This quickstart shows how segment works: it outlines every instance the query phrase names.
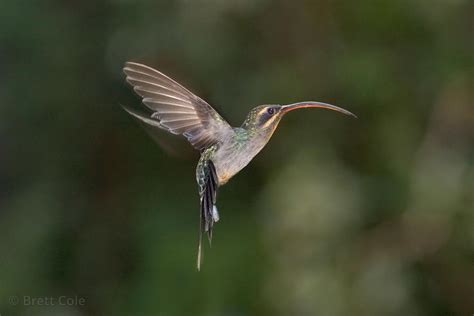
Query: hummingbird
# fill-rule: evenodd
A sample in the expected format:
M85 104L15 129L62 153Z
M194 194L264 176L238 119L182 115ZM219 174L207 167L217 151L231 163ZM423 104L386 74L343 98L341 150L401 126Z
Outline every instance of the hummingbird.
M354 114L342 108L326 103L310 101L300 102L285 105L271 104L257 106L250 111L241 127L233 127L208 103L175 81L158 70L142 64L133 62L126 62L123 71L126 76L126 80L141 98L147 112L143 112L127 106L123 106L124 110L144 124L147 128L164 130L176 135L183 135L196 150L200 151L200 157L196 170L196 179L198 186L200 206L200 224L197 259L197 269L200 270L202 258L202 236L206 233L211 244L214 224L219 221L219 214L216 204L216 200L218 188L226 183L249 163L264 147L270 139L283 116L291 111L306 108L320 108L334 110L356 118Z

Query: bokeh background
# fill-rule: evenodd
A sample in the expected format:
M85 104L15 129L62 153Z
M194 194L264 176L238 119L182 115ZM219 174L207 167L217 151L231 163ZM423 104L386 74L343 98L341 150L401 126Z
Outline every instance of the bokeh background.
M175 1L115 0L79 1L66 0L0 1L0 315L352 315L472 315L474 311L474 209L473 2L468 0L355 1L185 0ZM206 245L202 272L196 272L195 263L199 221L198 200L194 171L197 156L176 157L159 148L118 104L139 105L140 101L125 84L121 68L127 59L145 63L168 74L216 107L235 126L240 125L251 107L261 104L317 100L342 106L359 115L357 120L327 110L296 111L285 117L271 142L253 162L218 192L221 215L211 249ZM85 298L85 304L42 306L25 304L24 297L57 299L62 296Z

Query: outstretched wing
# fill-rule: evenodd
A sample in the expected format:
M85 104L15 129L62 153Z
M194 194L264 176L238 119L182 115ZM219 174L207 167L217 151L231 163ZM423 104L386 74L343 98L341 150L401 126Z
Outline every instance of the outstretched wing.
M170 78L158 71L152 68L142 64L131 62L127 62L123 70L126 75L126 81L131 84L135 92L143 98L143 103L152 111L152 115L138 115L125 110L146 124L158 128L164 129L174 134L180 134L185 136L188 140L196 149L201 150L210 146L218 142L234 131L231 127L209 104Z

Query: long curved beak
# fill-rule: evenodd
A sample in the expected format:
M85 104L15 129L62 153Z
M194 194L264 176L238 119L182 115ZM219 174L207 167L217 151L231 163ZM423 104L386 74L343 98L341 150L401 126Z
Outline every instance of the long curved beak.
M357 116L350 112L344 109L330 104L318 102L308 101L306 102L300 102L282 106L282 110L285 114L286 113L293 110L304 108L322 108L337 111L347 115L353 116L353 117L357 118Z

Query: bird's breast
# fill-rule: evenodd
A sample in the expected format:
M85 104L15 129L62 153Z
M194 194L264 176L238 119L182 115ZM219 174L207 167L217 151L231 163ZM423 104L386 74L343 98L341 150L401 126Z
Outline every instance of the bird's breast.
M265 145L265 143L261 144L261 143L248 142L246 143L234 143L222 146L217 150L213 159L220 185L224 184L231 178L246 166Z

